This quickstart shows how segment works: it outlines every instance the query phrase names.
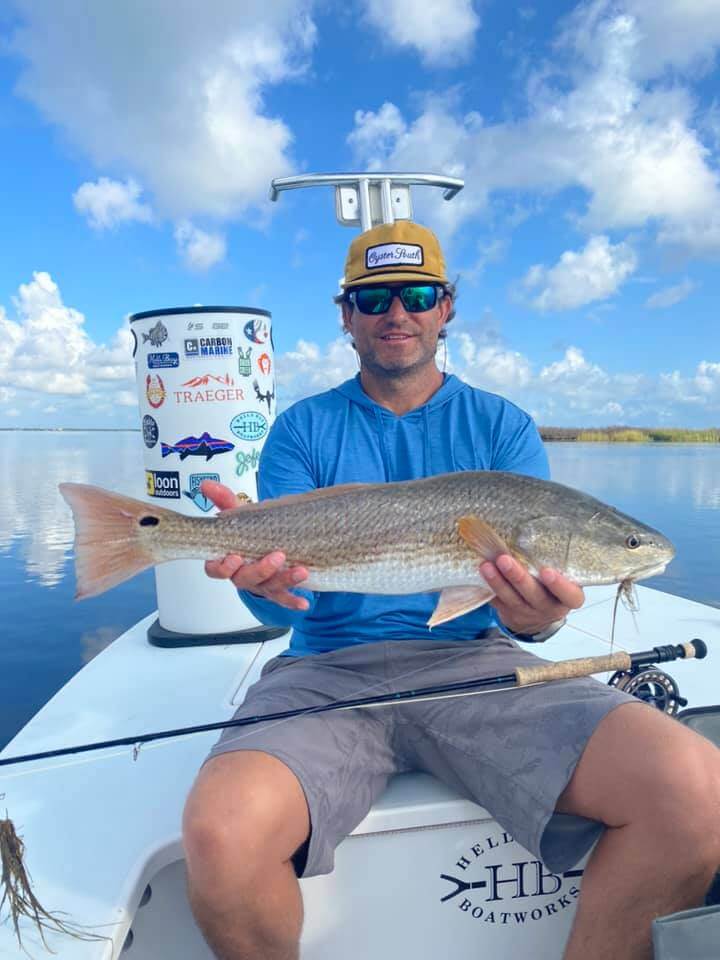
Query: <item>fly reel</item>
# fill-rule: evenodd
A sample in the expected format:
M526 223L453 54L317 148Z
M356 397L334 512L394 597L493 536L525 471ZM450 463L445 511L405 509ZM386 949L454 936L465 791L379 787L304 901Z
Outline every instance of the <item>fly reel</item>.
M609 685L621 690L643 701L670 716L675 716L681 707L685 707L688 701L681 696L676 682L673 677L653 665L642 667L635 667L628 671L616 671L608 681Z

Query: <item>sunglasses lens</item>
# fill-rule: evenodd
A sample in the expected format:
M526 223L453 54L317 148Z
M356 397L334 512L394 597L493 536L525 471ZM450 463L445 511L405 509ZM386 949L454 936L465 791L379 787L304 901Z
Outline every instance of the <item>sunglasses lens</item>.
M355 302L359 311L365 314L377 314L384 313L390 305L392 294L391 290L386 287L370 287L357 289L354 293Z
M408 284L394 287L374 287L358 288L352 292L352 298L358 310L364 314L382 314L388 310L395 295L399 296L404 308L409 312L424 312L433 308L437 302L437 287L432 285L422 285Z
M402 288L400 292L400 297L404 307L409 312L424 312L433 308L437 301L437 287L429 285L409 285Z

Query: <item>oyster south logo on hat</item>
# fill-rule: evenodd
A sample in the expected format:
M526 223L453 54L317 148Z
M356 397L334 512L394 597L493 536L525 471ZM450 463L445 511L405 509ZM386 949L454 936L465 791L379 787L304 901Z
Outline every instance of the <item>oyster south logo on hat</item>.
M366 252L366 268L370 269L383 266L388 263L414 265L422 265L424 261L422 247L417 245L389 244L387 243L369 247Z

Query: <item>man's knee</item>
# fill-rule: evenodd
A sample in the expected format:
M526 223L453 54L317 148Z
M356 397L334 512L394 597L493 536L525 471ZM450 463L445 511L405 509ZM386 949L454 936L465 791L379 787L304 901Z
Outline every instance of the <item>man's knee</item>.
M571 780L557 805L560 812L575 813L601 821L610 827L640 826L655 843L661 841L666 850L670 844L679 857L684 850L709 861L720 856L720 752L715 745L680 723L640 704L630 704L619 707L606 716L592 736Z
M212 875L219 884L241 881L244 876L249 882L260 871L288 861L307 838L309 831L309 815L302 787L292 771L283 763L270 755L254 751L238 751L213 758L203 767L187 800L183 817L183 840L189 872L196 877Z
M667 754L667 763L657 772L656 799L648 798L648 807L656 812L653 819L654 832L666 838L665 842L671 846L675 857L713 870L720 868L720 751L713 744L691 731L684 729L687 734L681 751Z

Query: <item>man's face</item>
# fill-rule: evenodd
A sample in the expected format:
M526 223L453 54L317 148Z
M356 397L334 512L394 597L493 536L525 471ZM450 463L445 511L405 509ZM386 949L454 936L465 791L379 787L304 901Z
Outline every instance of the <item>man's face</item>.
M362 367L379 376L403 376L434 363L439 334L446 322L453 303L449 296L440 297L432 309L421 312L411 312L406 309L398 296L394 296L387 310L380 314L364 314L353 304L343 303L343 313L344 327L352 336Z

